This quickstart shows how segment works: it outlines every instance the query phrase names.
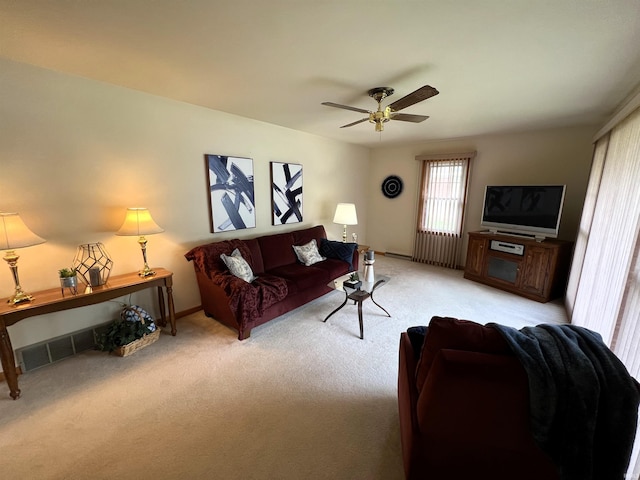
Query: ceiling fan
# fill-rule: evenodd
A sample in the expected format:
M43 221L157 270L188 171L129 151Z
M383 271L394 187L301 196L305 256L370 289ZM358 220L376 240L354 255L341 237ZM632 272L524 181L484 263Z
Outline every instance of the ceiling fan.
M376 111L370 111L354 107L339 104L331 102L323 102L322 105L334 107L368 114L368 116L360 120L344 125L340 128L350 127L366 121L375 124L375 129L378 133L384 130L383 124L391 120L396 120L419 123L430 117L421 115L397 113L401 110L432 97L440 93L436 89L428 85L422 87L392 103L383 109L380 102L394 93L394 89L390 87L377 87L371 89L366 93L377 101L378 107Z

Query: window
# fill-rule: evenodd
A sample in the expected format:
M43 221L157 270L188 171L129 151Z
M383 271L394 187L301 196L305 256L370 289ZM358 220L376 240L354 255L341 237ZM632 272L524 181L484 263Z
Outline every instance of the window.
M453 268L457 268L462 242L462 236L470 161L475 156L475 152L459 154L427 155L415 157L423 162L422 173L422 181L416 237L414 248L413 260Z
M458 161L444 160L445 161L425 162L424 169L423 187L419 230L436 233L455 234L461 234L466 192L467 163Z

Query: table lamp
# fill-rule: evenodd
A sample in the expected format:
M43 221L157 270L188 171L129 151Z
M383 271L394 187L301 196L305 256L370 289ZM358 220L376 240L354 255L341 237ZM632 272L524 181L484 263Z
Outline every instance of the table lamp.
M339 203L336 209L333 221L333 223L342 224L343 226L343 242L347 242L347 225L357 225L357 216L356 211L355 204L345 203Z
M139 236L138 242L141 248L144 262L144 269L138 272L139 276L144 277L155 275L155 271L150 269L147 262L146 249L147 242L145 235L160 233L165 230L156 224L147 208L128 208L124 222L120 229L116 233L116 235L127 236Z
M14 279L15 287L15 294L7 300L7 303L16 304L30 301L34 298L22 290L19 280L17 262L19 257L14 250L18 248L23 248L43 243L46 241L30 231L17 213L0 213L0 250L6 250L4 260L8 263Z

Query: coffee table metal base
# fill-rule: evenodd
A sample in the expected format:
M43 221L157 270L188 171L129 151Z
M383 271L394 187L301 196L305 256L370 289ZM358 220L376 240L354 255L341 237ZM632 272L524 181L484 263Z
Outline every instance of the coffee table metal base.
M325 322L333 315L340 310L347 304L348 300L353 300L358 306L358 315L360 331L360 339L363 339L363 321L362 304L367 298L371 298L371 301L378 307L385 312L388 317L392 317L391 316L386 309L377 303L373 297L374 292L377 287L383 284L386 280L379 280L374 285L370 292L363 290L356 290L350 293L343 289L345 296L343 303L328 315L322 322Z

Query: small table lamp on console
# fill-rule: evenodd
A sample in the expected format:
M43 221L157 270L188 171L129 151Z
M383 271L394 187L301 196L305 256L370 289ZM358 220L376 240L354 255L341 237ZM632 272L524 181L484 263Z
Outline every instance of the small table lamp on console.
M7 303L16 304L32 301L33 297L22 290L19 280L17 262L19 257L14 250L18 248L23 248L43 243L46 241L30 231L17 213L0 213L0 250L6 250L4 259L9 265L14 279L15 287L14 295L8 299Z
M347 225L356 225L358 224L355 204L345 203L339 203L337 206L334 217L333 222L334 223L343 225L343 235L342 239L346 244L347 238Z
M155 271L150 269L147 262L146 251L147 242L145 235L160 233L165 231L161 227L156 224L147 208L128 208L124 222L120 229L116 233L116 235L129 236L139 236L138 242L141 248L144 262L144 266L143 270L139 271L139 276L144 277L155 275Z

